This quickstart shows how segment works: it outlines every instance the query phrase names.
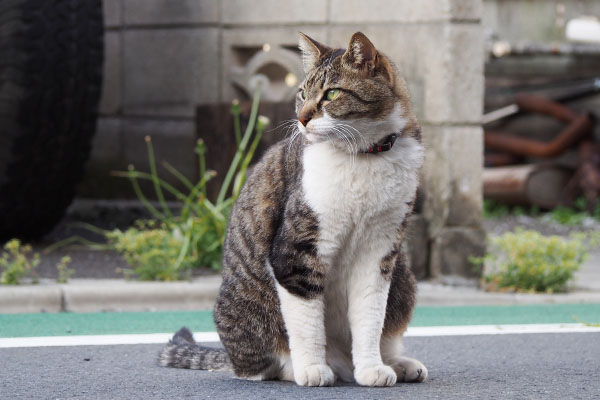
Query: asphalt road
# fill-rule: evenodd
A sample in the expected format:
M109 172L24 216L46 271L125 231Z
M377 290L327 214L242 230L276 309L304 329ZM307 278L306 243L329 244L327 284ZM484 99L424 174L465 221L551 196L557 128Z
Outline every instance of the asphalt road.
M429 369L430 376L427 382L420 384L399 384L392 388L365 388L354 385L339 385L328 388L303 388L287 382L255 382L236 379L229 373L170 369L157 366L156 357L161 345L136 345L24 348L0 349L0 399L212 399L409 399L598 399L600 395L600 333L561 333L557 334L535 334L405 338L407 353L421 359Z

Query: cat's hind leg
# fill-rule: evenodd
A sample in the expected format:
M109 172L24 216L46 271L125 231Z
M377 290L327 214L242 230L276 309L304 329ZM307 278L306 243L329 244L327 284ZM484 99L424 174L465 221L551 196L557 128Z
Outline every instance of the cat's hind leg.
M392 367L396 373L397 377L397 382L422 382L426 380L428 375L428 371L424 364L415 359L403 356L402 334L398 334L391 336L382 336L381 343L381 352L384 363Z

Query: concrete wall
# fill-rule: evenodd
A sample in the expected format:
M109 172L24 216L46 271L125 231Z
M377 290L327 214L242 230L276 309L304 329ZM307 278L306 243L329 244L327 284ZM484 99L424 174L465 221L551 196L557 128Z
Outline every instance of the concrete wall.
M138 169L146 169L143 136L152 135L160 158L166 158L188 176L194 177L197 169L191 152L196 136L193 118L196 105L230 101L234 98L247 96L246 78L256 72L266 73L275 81L266 97L277 102L294 94L285 88L285 77L291 73L301 79L300 61L297 51L297 32L301 31L329 45L345 47L352 33L361 30L395 62L406 77L422 125L427 154L426 166L423 172L424 214L419 230L428 232L423 247L431 247L429 272L435 276L445 273L463 273L468 266L467 255L482 252L481 205L482 132L480 125L483 100L483 34L481 19L483 9L481 0L253 0L104 0L106 32L105 80L97 136L88 176L81 189L81 196L120 197L127 191L128 182L115 183L115 178L107 178L107 172L134 163Z
M600 16L600 1L596 0L483 0L483 9L482 20L486 36L498 40L506 40L512 43L524 41L542 43L561 41L565 41L565 26L570 19L584 15Z

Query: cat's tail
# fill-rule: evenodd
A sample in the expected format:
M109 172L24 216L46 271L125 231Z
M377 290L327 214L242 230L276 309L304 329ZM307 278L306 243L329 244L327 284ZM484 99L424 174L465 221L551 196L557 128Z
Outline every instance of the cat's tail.
M198 345L195 341L191 332L188 328L183 327L176 333L159 355L159 364L168 367L208 370L231 370L233 369L229 358L225 350L221 348L215 348Z

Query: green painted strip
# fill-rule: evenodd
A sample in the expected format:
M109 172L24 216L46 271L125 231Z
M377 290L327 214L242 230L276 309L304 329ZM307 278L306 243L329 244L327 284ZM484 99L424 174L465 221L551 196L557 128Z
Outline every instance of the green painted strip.
M112 313L70 313L48 314L0 314L0 337L20 337L111 334L137 334L174 332L182 326L187 326L193 331L215 331L211 311L183 312L134 312ZM489 306L417 307L410 326L424 326L522 324L570 323L580 322L591 323L600 323L600 304L559 304L555 305Z
M165 333L174 332L183 326L187 326L193 331L215 331L211 311L198 311L196 312L137 312L93 313L21 314L0 314L0 337L26 337L80 335Z
M518 324L540 324L563 323L600 323L600 304L545 304L539 305L497 306L451 306L439 307L429 306L417 307L410 326L444 326L477 325Z

